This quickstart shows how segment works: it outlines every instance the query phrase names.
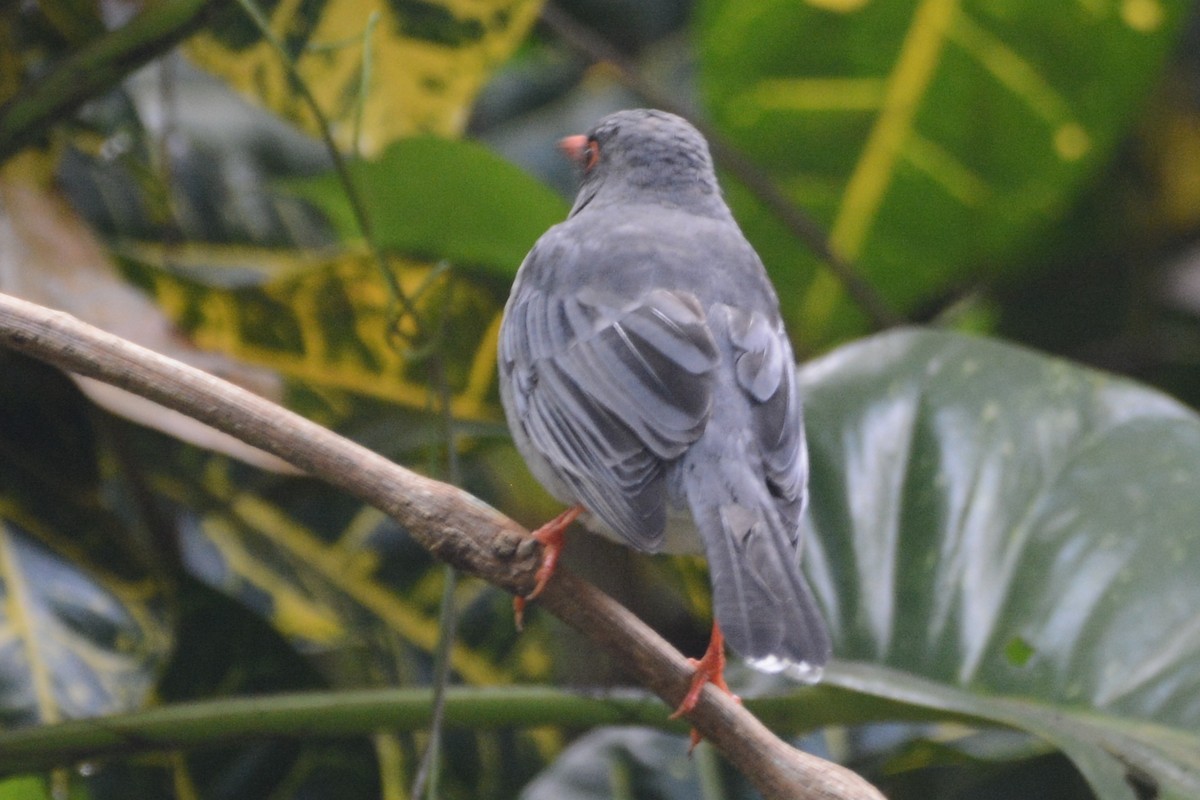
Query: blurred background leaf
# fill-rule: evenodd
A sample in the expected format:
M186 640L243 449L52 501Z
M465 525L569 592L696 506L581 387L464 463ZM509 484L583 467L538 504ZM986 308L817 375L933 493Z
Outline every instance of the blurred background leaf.
M170 585L161 579L156 546L143 522L127 508L112 508L104 489L121 481L97 455L97 436L89 422L86 402L72 383L56 371L25 359L0 353L0 405L6 412L0 415L0 583L4 600L0 617L0 696L3 700L0 718L6 728L137 710L151 697L172 646L174 621Z
M165 250L130 241L119 248L125 275L153 297L179 328L202 348L227 353L243 362L260 365L293 382L336 419L356 416L339 407L356 395L420 411L432 411L426 366L391 339L393 305L376 263L369 255L355 249L322 253L206 246ZM454 416L466 423L500 419L493 395L499 304L494 294L455 273L448 273L426 263L396 257L386 264L421 314L454 334L441 341L447 362L446 377ZM396 325L402 334L415 335L412 317L402 317Z
M485 268L510 280L523 258L544 230L565 218L568 208L561 198L518 168L477 144L427 137L409 137L391 144L378 160L353 164L350 175L362 194L369 218L378 231L374 241L380 246L416 257L446 259L462 266ZM360 233L335 174L289 184L294 191L316 203L335 224L342 238L353 239Z
M1107 4L973 3L743 3L708 0L699 5L701 83L707 107L722 130L827 229L834 252L857 264L884 298L907 313L916 312L991 270L1020 269L1012 255L1032 236L1053 224L1080 188L1105 163L1134 118L1132 114L1174 43L1191 4L1183 0ZM736 191L730 195L739 216L782 289L790 327L809 347L854 332L848 301L834 281L752 197Z
M307 3L298 15L294 6L275 2L262 9L273 34L282 42L303 83L329 115L335 139L341 147L370 155L398 137L422 132L453 136L462 132L471 102L493 69L517 48L536 18L540 3L535 0L459 0L364 3L353 0L329 0ZM278 114L318 133L276 51L249 16L232 3L210 29L188 42L187 51L194 62L216 74Z
M6 726L42 724L134 710L142 706L150 694L170 645L170 633L160 591L148 581L135 582L82 569L91 561L87 553L77 550L60 553L49 548L9 510L0 519L0 558L3 566L5 611L0 646L6 654L3 665L4 704L3 717ZM60 532L62 539L69 539L69 532Z

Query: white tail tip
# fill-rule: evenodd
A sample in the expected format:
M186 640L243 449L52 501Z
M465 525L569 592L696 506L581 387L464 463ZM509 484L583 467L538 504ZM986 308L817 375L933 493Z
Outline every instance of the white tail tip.
M815 684L821 679L823 672L823 667L804 661L796 662L773 655L762 658L745 660L749 665L758 670L766 673L775 674L782 673L792 680L808 684Z

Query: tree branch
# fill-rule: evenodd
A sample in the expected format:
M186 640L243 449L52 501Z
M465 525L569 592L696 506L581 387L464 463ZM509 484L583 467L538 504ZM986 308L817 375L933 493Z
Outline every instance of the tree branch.
M239 387L85 324L69 315L0 293L0 345L62 368L118 386L188 415L281 458L389 514L437 558L508 591L523 593L532 589L538 547L520 526L465 492L406 470L369 450ZM728 696L709 685L689 719L767 798L803 798L807 800L882 800L880 793L852 772L788 746ZM560 568L539 599L541 605L610 653L671 707L678 704L687 690L692 671L686 659L625 608L567 570Z

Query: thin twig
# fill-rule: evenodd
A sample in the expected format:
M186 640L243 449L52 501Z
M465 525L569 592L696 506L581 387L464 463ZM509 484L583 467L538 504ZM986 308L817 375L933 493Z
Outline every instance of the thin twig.
M457 633L457 612L455 598L458 574L451 565L444 568L444 579L439 618L439 639L434 655L433 697L428 744L420 762L411 792L412 800L420 800L424 797L434 800L438 797L440 785L440 762L446 707L446 694L450 676L450 662L451 646ZM436 392L443 430L446 453L446 474L450 484L461 486L461 474L449 383L445 368L444 348L439 348L432 355L430 361L430 382ZM449 316L447 312L454 298L454 272L447 271L447 290L441 308L437 341L444 342Z
M515 594L532 590L539 546L520 526L460 489L415 474L365 448L237 386L88 325L66 314L0 293L0 346L114 385L174 409L273 454L392 516L423 546L442 561ZM800 798L804 800L883 800L876 790L851 771L790 747L729 696L708 685L688 719L767 798ZM561 566L538 600L542 606L591 639L670 706L678 705L688 689L693 671L687 660L648 626L595 587Z
M235 0L255 25L265 40L276 50L290 83L312 115L317 129L347 198L358 229L381 273L392 299L398 304L402 313L412 319L416 332L414 338L420 347L425 345L424 323L412 299L407 296L395 275L388 266L386 258L376 240L373 226L363 198L352 178L346 161L333 138L332 130L327 117L301 75L294 60L283 43L270 27L270 22L254 0ZM398 319L393 325L394 330L399 331Z
M609 66L623 84L657 108L689 118L708 140L715 160L741 182L798 239L810 248L828 267L850 296L868 316L877 330L902 325L905 321L861 274L854 265L833 250L827 231L783 194L768 175L725 139L721 133L685 109L644 78L628 60L607 42L564 12L553 3L543 5L541 19L553 32L571 47L591 60Z
M440 790L440 766L450 669L450 650L457 631L457 610L455 605L457 581L457 571L448 565L443 568L443 590L440 603L439 626L439 639L434 655L433 694L428 732L429 741L420 761L410 794L413 800L420 800L424 797L436 800Z

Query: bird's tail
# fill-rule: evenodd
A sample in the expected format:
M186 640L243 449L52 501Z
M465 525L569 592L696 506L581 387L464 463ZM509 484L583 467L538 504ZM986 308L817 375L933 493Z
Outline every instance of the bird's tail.
M799 681L816 682L831 654L831 643L824 620L799 565L799 553L794 532L786 531L766 486L747 471L732 468L728 460L718 466L718 480L688 481L687 494L693 517L703 539L713 587L714 615L732 649L754 667L767 672L782 672Z

